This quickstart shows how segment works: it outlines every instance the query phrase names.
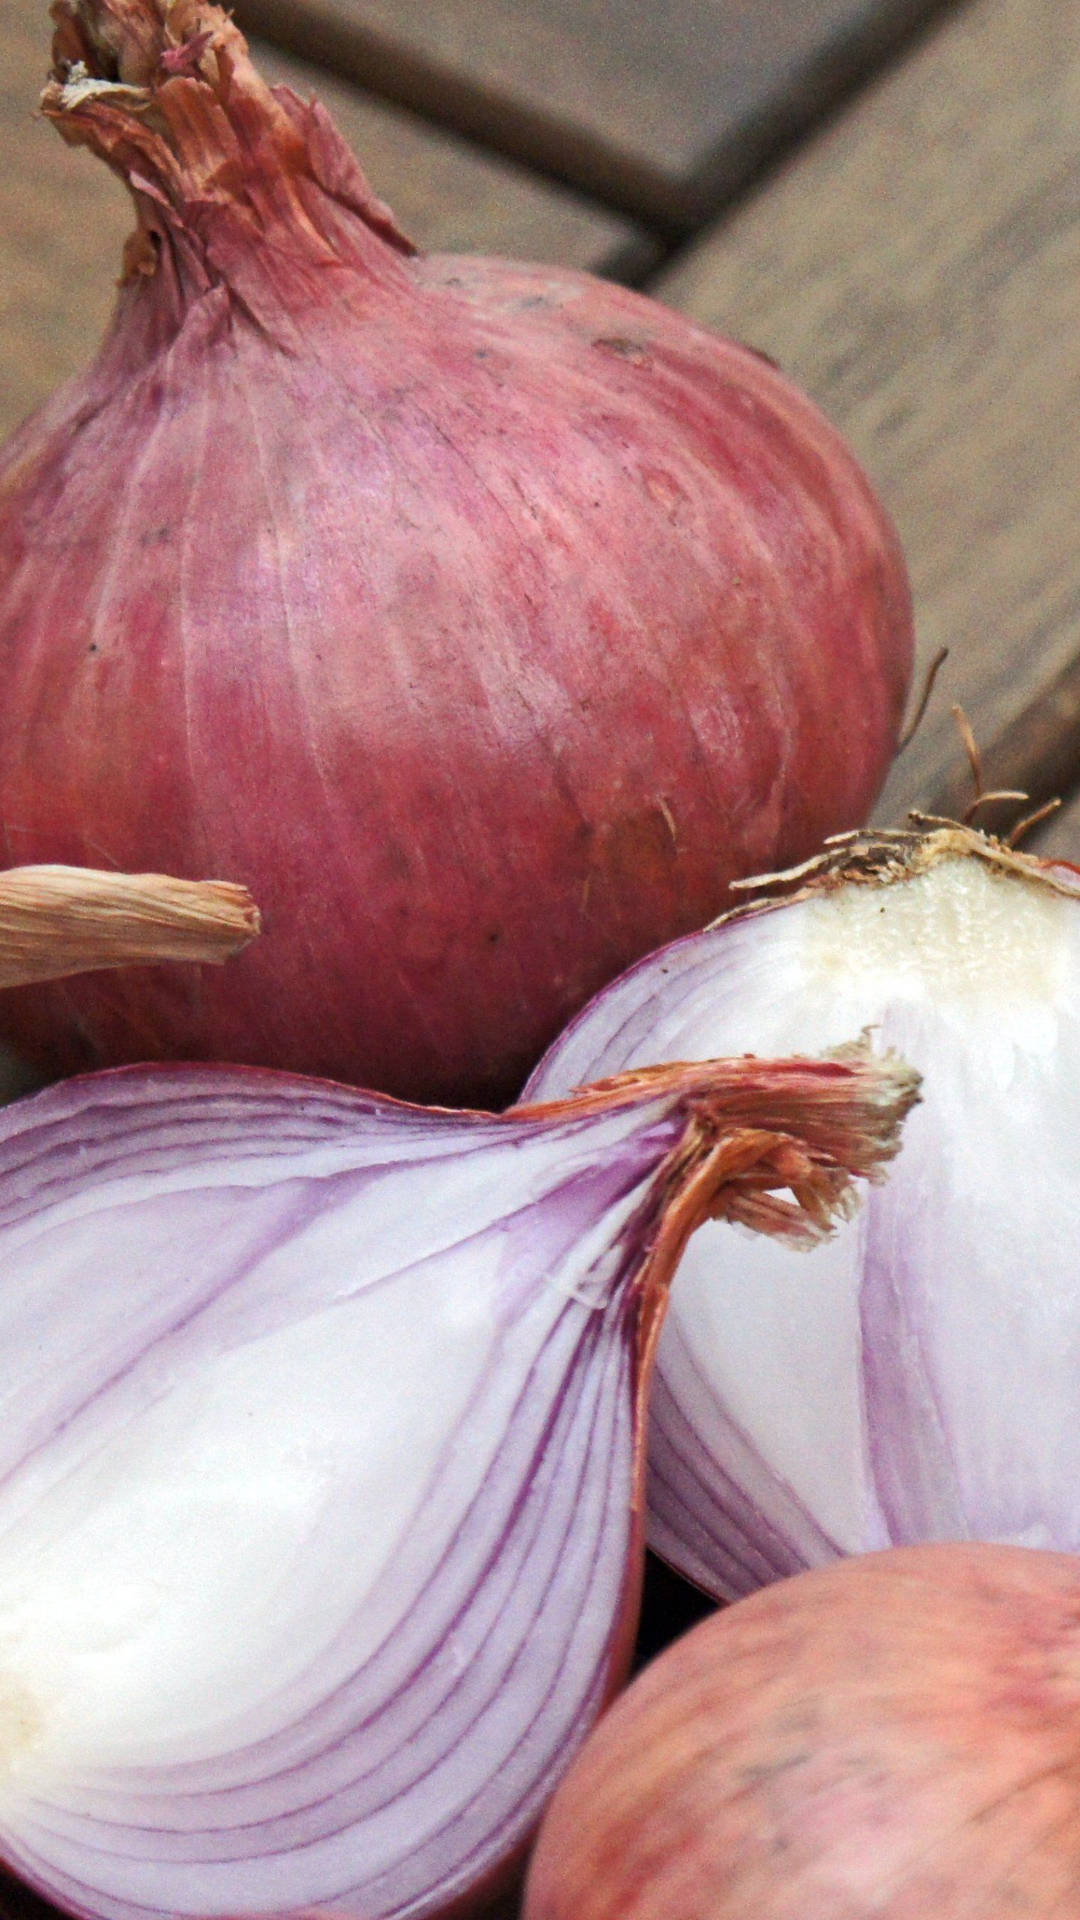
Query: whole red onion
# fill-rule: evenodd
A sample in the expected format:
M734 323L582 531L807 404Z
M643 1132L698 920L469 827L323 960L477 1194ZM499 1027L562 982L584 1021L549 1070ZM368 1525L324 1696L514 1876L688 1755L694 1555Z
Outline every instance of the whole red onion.
M333 1074L428 1099L501 1101L578 1004L634 957L715 913L731 877L798 858L866 814L894 749L911 652L909 591L895 535L851 455L813 407L766 362L634 294L575 273L480 259L416 257L319 107L261 83L225 14L196 0L59 0L54 75L42 104L65 138L101 154L132 189L139 217L114 324L94 366L23 426L0 462L0 634L5 664L0 815L10 859L233 874L261 901L266 938L220 979L163 967L9 1000L5 1028L61 1068L166 1054L233 1058Z
M525 1920L837 1920L1075 1920L1080 1912L1080 1559L1031 1549L982 1545L935 1545L870 1554L779 1582L697 1626L643 1673L594 1732L554 1798L541 1832L526 1891Z

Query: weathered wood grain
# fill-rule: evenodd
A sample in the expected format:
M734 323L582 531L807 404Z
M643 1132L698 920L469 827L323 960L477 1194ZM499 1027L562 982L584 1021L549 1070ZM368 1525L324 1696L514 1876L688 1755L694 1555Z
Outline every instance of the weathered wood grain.
M49 24L43 0L0 0L0 325L0 436L9 431L30 408L91 356L110 311L122 244L131 226L128 198L119 183L87 154L70 151L35 111L48 63ZM653 244L629 222L362 94L357 89L265 49L257 50L272 78L324 99L379 190L420 245L433 249L506 253L600 271L638 273L656 257Z
M1080 782L1080 735L1076 715L1080 642L1080 11L1045 0L979 0L948 20L796 157L771 184L662 277L658 290L675 305L768 351L818 400L859 452L899 524L912 572L923 663L943 644L952 649L929 715L895 770L883 800L883 818L911 805L947 802L964 765L949 707L964 704L983 749L990 778L1043 791Z
M543 168L651 222L685 228L709 216L750 174L883 58L946 0L704 0L438 0L238 0L240 24L524 161Z

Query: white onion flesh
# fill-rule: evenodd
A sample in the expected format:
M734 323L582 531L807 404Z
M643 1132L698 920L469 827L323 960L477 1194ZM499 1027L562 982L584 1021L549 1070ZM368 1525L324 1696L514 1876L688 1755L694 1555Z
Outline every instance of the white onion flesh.
M683 1257L660 1344L650 1440L650 1542L706 1590L727 1597L840 1554L923 1540L965 1538L1080 1549L1080 909L1074 870L997 864L954 839L917 872L886 885L862 877L730 919L654 955L597 998L542 1063L528 1090L537 1099L639 1061L826 1048L845 1032L871 1027L874 1046L898 1050L924 1074L924 1100L908 1127L892 1180L807 1261L725 1223L706 1225Z

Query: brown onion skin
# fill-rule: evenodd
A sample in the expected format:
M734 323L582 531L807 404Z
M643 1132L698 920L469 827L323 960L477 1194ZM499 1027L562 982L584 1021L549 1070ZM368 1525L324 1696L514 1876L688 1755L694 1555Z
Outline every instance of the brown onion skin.
M574 1010L633 959L721 910L731 878L795 861L867 815L895 750L913 650L909 588L895 532L853 457L809 401L764 359L631 292L575 272L482 259L413 256L323 117L280 88L273 97L290 128L283 207L260 205L261 226L168 180L177 207L136 194L143 246L97 363L27 422L0 458L0 633L6 711L0 738L0 843L12 859L231 876L249 886L264 911L264 939L221 977L169 966L16 993L0 1009L4 1033L55 1072L155 1057L228 1059L326 1074L428 1101L501 1105ZM96 115L120 110L93 102L61 119L67 137L104 147ZM159 103L211 95L207 79L152 73ZM214 10L175 0L172 37L212 17ZM152 0L111 0L111 14L153 12ZM268 138L252 195L279 164ZM75 17L92 16L99 0L71 0Z
M903 1548L852 1559L772 1585L697 1626L641 1674L592 1735L549 1807L529 1873L523 1920L909 1920L1076 1920L1080 1913L1080 1559L1031 1549L964 1544Z

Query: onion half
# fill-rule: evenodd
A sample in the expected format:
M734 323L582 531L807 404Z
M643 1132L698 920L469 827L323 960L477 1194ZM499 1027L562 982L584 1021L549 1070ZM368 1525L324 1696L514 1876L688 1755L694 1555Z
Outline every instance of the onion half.
M570 1085L648 1061L751 1049L767 1053L826 1048L844 1032L870 1026L878 1046L899 1048L925 1075L924 1096L887 1189L798 1270L782 1247L751 1244L722 1223L705 1227L683 1260L661 1343L652 1409L649 1534L655 1549L711 1594L729 1597L837 1555L922 1540L968 1538L1080 1550L1080 1186L1080 872L1024 856L967 829L852 837L763 901L650 957L598 998L557 1045L530 1082L530 1097L553 1097Z
M738 1060L634 1074L561 1103L493 1116L421 1110L326 1084L246 1069L134 1068L63 1084L0 1114L0 1856L31 1887L92 1920L337 1911L360 1920L432 1915L483 1897L512 1866L556 1781L624 1668L633 1632L641 1562L642 1404L668 1280L688 1235L713 1210L806 1241L824 1232L858 1172L873 1177L892 1153L917 1077L857 1049L828 1062Z
M166 968L23 992L0 1009L4 1032L57 1072L157 1056L239 1060L331 1075L419 1099L502 1106L574 1009L633 958L719 910L732 877L810 853L825 833L865 818L893 754L912 656L910 594L895 533L855 460L812 405L764 360L632 292L560 269L415 254L320 108L262 83L231 20L202 0L60 0L46 112L64 138L101 156L132 188L138 219L114 322L95 365L29 420L0 455L0 647L4 660L0 823L24 858L177 872L227 872L249 886L265 913L265 938L223 976Z

